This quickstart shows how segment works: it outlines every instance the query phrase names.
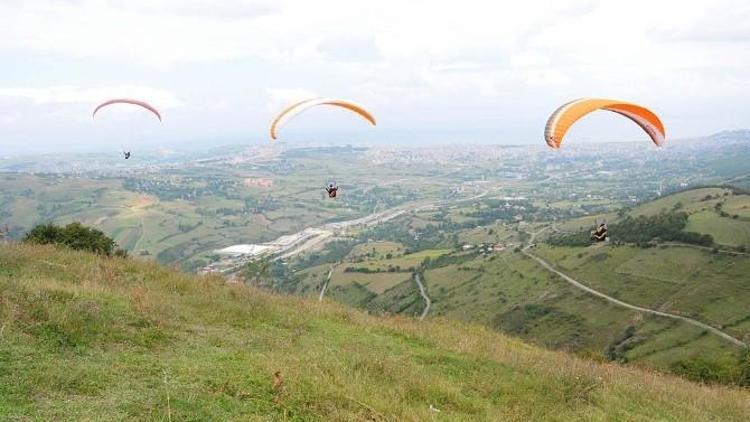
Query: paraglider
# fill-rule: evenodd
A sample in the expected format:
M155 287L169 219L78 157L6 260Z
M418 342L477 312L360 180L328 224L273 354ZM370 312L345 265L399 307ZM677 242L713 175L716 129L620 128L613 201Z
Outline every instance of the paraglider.
M330 105L340 107L346 109L355 113L367 121L374 126L377 124L372 114L362 107L350 101L340 99L324 98L315 98L299 102L287 107L278 114L271 123L270 130L270 135L273 140L277 139L278 133L278 129L290 120L299 114L313 107L321 105Z
M648 135L654 144L660 147L665 143L665 129L659 117L647 108L634 104L621 101L605 99L583 98L566 103L558 108L548 119L545 129L545 140L550 147L554 149L559 148L567 131L573 124L586 115L597 110L607 110L623 115L639 125Z
M94 110L92 114L92 118L96 116L97 112L101 109L107 106L114 104L130 104L134 105L139 106L151 112L162 122L162 118L160 112L154 107L148 103L144 101L135 99L123 98L116 98L104 102L98 105Z
M350 101L341 99L325 98L313 98L296 103L289 106L282 110L273 120L270 127L270 135L272 140L276 140L278 136L278 130L287 122L296 116L313 107L321 105L330 105L343 108L356 114L374 126L377 125L374 116L368 111L361 106ZM325 189L330 199L336 199L338 188L334 182L327 185Z
M144 101L135 99L123 98L114 98L106 101L98 105L94 110L92 114L92 118L94 118L99 110L105 107L115 104L126 104L135 105L143 108L149 111L155 115L161 123L162 118L160 113L155 107ZM128 160L131 156L131 152L123 148L122 151L124 159Z
M336 198L338 187L335 182L332 182L327 185L325 189L327 193L329 198L334 199Z
M607 224L603 222L591 233L591 240L597 243L609 240L608 239L608 229Z

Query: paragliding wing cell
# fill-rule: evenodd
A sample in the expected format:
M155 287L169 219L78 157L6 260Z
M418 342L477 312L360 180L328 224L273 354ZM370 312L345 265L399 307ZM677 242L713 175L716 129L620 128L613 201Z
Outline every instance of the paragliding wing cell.
M100 109L113 104L129 104L139 106L151 112L161 121L162 119L160 112L154 107L148 103L144 101L135 99L123 98L119 98L106 101L98 105L94 110L92 114L92 119Z
M277 139L278 131L284 124L299 114L310 108L321 105L330 105L340 107L346 109L355 113L375 126L376 122L372 114L360 106L352 102L346 100L326 98L318 98L301 101L286 108L274 118L270 127L270 135L273 140Z
M663 125L659 118L654 113L647 109L633 104L616 104L605 108L605 109L622 115L629 118L641 127L649 136L657 146L663 146L665 139L665 130Z
M615 112L628 118L640 126L657 146L663 146L665 139L665 129L659 118L652 112L644 107L638 105L620 101L603 99L584 98L572 101L563 105L554 112L548 120L545 129L545 140L549 146L555 149L559 148L566 133L571 126L586 115L597 110L605 110Z

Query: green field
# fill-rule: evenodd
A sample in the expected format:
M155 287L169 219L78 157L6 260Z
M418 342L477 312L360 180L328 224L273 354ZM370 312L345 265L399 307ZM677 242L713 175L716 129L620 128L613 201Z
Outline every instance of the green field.
M585 356L631 362L640 365L682 373L704 364L718 371L734 369L743 352L734 345L689 324L635 312L607 302L571 286L510 247L501 252L481 253L479 247L462 252L461 245L503 242L513 245L522 244L529 234L551 225L546 222L498 222L480 227L459 228L442 234L431 228L440 222L458 225L465 221L467 211L488 207L476 205L415 213L395 220L390 229L377 232L385 234L387 239L402 239L403 243L371 239L372 233L361 233L368 240L357 245L337 268L331 284L337 288L330 296L345 303L367 309L418 315L425 306L414 283L408 280L408 274L343 272L344 268L379 271L421 263L426 253L437 263L428 265L422 277L433 305L427 318L442 317L481 324L550 348L574 351ZM580 248L540 246L534 251L565 272L604 293L633 304L691 317L720 328L739 339L750 339L750 291L747 286L750 256L679 244L646 249L613 245ZM715 210L716 204L742 204L745 197L724 189L707 188L675 194L636 206L624 215L650 215L677 209L691 212L689 220L709 212L713 218L744 224L742 220L723 217ZM554 230L588 230L597 221L617 221L618 215L614 212L555 221ZM432 245L415 254L399 255L419 244ZM415 227L421 227L426 240L414 241ZM381 280L386 289L372 289L372 282ZM704 232L721 239L714 226ZM320 289L320 277L308 282ZM696 230L689 225L684 230ZM441 248L453 244L453 249Z
M705 250L680 247L673 247L644 249L632 247L578 248L550 248L545 246L538 249L538 253L577 279L601 291L633 304L693 317L713 325L723 327L738 337L750 336L750 332L745 324L739 329L735 326L750 319L750 309L746 305L750 300L750 290L747 284L747 275L750 270L750 257L715 254Z
M343 268L340 264L335 270L330 283L331 286L344 286L356 283L362 285L375 294L381 294L387 290L403 282L411 279L411 273L404 273L386 272L371 274L348 272L343 272Z
M0 173L0 216L10 229L10 238L18 239L35 224L50 221L61 224L73 221L100 228L134 256L180 266L191 272L222 258L213 251L233 244L266 242L305 229L400 207L411 209L388 223L331 233L338 242L274 264L272 288L317 299L331 267L336 267L325 296L376 314L420 315L426 306L413 277L420 271L433 305L426 319L441 318L477 323L545 347L575 352L595 359L628 362L711 382L733 382L726 374L742 354L735 347L692 326L628 311L574 288L518 252L536 231L546 228L533 242L539 244L557 233L587 231L601 220L614 224L627 217L677 212L690 214L685 231L712 235L705 248L646 239L638 244L655 248L643 249L621 244L613 232L611 246L580 248L540 246L537 252L563 271L608 294L633 303L697 318L743 339L750 333L747 257L742 251L750 247L750 196L730 187L699 188L663 195L681 187L724 184L725 152L708 148L698 160L692 150L671 149L666 155L620 145L606 145L588 155L588 146L570 155L550 155L547 150L523 147L485 147L408 149L340 147L298 148L282 146L264 149L260 157L240 149L215 154L207 160L193 160L136 170L45 173L36 171ZM327 199L320 186L332 179L339 183L342 195L334 201ZM734 160L750 163L750 151L732 150ZM505 250L488 252L485 244L497 244Z
M750 219L750 195L735 195L730 198L724 203L723 210L732 216L737 215L741 218L746 219Z
M727 246L736 247L740 246L750 248L750 222L726 217L722 217L716 213L711 211L703 211L691 215L687 224L686 230L701 233L706 233L712 235L716 243Z
M372 213L376 204L393 206L420 199L423 194L433 195L440 190L440 181L417 190L418 180L374 187L372 177L387 177L397 172L383 167L375 172L358 164L362 152L335 149L340 157L349 154L354 158L333 169L324 164L337 153L322 149L291 153L265 161L230 165L190 164L174 168L104 177L93 174L71 177L59 175L4 174L0 196L0 216L20 235L35 225L44 222L66 223L76 221L99 228L134 255L147 255L161 262L181 264L185 269L192 270L206 263L205 258L212 250L240 243L259 243L331 221L353 219ZM330 178L341 180L342 196L335 202L328 200L320 187ZM259 188L245 182L254 179L271 180L274 188ZM275 169L286 166L305 168L303 174Z
M350 260L363 259L386 259L386 255L391 254L392 256L404 254L404 247L400 243L384 241L375 241L371 242L367 242L356 245L346 258Z
M700 211L713 209L717 202L722 201L725 195L731 195L731 190L720 188L702 188L665 196L665 197L639 205L636 209L632 211L632 215L653 215L661 212L673 210L676 207L682 210L690 213Z

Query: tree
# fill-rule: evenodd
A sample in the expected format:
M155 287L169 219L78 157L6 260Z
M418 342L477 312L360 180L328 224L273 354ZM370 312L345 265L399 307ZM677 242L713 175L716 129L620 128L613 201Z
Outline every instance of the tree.
M77 250L81 250L103 255L110 256L114 254L118 256L126 256L127 252L118 248L114 240L107 236L100 230L84 226L78 222L74 222L62 227L50 223L38 225L26 234L23 241L27 243L60 245Z
M244 271L244 275L246 279L257 285L261 285L270 277L271 273L271 262L267 259L261 259L248 262L245 266Z

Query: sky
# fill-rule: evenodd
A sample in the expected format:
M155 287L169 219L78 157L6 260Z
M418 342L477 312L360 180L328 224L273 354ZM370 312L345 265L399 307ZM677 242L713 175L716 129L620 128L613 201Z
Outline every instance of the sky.
M317 96L344 98L360 103L375 115L379 125L373 128L344 110L322 107L299 116L283 128L279 137L285 143L419 144L542 144L545 120L561 103L581 97L607 97L644 104L662 117L669 138L700 136L723 130L750 127L750 2L737 0L691 1L577 1L382 0L367 2L348 0L207 1L187 0L34 0L0 0L0 154L97 151L122 148L197 147L227 144L257 145L269 141L268 126L274 115L290 102ZM565 142L648 140L633 123L613 113L598 112L574 125ZM100 102L113 97L143 98L161 110L165 120L161 123L136 107L114 106L91 118L91 111Z

